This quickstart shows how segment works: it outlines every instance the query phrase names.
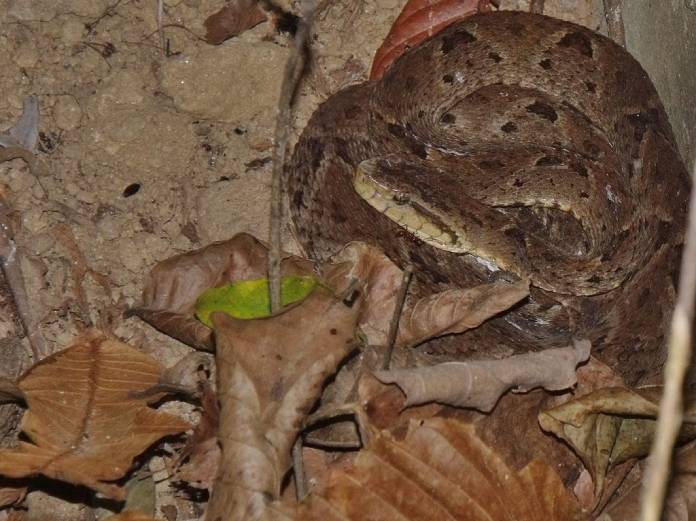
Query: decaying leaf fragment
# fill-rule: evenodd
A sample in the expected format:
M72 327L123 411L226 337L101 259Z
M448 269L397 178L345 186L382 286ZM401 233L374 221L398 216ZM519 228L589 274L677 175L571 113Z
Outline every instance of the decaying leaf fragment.
M5 484L3 480L0 480L0 509L7 506L17 504L23 500L27 492L27 487L22 485L12 486Z
M541 413L538 418L542 428L564 440L574 449L592 475L594 481L595 497L599 497L603 489L606 475L611 468L630 459L646 456L650 450L663 386L644 386L632 390L624 387L611 387L598 390ZM685 400L685 422L680 433L680 443L696 438L696 400L691 396Z
M671 477L665 500L665 506L661 521L688 521L696 518L696 444L690 443L689 445L680 449L675 452ZM638 479L634 485L618 497L604 509L601 515L597 517L597 521L634 521L640 519L641 498L643 487L642 480Z
M180 452L176 466L179 466L174 475L174 480L188 483L191 487L203 489L211 489L218 470L220 451L218 440L219 414L219 407L217 396L208 383L203 381L200 385L201 407L201 418L194 428L192 435L187 438L186 443Z
M535 460L518 472L512 469L489 447L476 437L473 427L453 420L433 418L420 422L412 421L404 438L400 439L386 431L378 432L365 450L359 453L352 468L346 471L339 469L333 471L324 490L312 495L297 511L295 520L402 520L531 521L571 521L583 518L576 502L552 468Z
M290 467L291 448L302 426L303 419L321 395L324 381L335 372L338 365L356 346L355 334L360 306L360 296L350 307L321 285L307 299L275 316L253 320L238 320L220 312L210 315L215 328L218 392L220 407L219 439L222 450L219 471L208 506L207 519L276 519L268 509L270 502L280 497L282 481Z
M266 16L263 11L259 8L257 0L228 0L228 2L218 11L205 20L204 25L206 29L206 34L205 38L208 43L216 45L220 44L226 40L247 30L266 20Z
M184 431L190 427L188 423L174 416L151 409L144 400L131 397L130 393L145 390L158 383L162 368L153 359L125 344L93 330L75 340L72 346L41 361L21 377L18 383L29 407L22 420L22 430L32 442L20 442L17 448L0 451L0 475L21 478L42 474L50 478L87 486L109 498L123 499L125 495L121 487L106 482L120 479L130 468L134 458L162 437Z
M575 371L578 364L588 360L590 353L590 344L588 340L575 341L573 346L517 355L502 360L461 362L450 362L428 367L374 372L375 376L384 383L396 383L407 395L406 406L420 404L433 401L459 407L470 407L486 412L491 411L502 394L511 389L517 392L524 392L539 387L552 391L564 390L574 386L577 380Z

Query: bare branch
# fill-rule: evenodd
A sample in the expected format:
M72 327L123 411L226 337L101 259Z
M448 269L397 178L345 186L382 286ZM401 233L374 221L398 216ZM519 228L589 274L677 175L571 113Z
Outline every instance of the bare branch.
M608 36L618 44L624 47L626 46L624 26L622 15L622 4L623 0L604 0L604 7L605 17L607 24Z
M683 398L682 393L685 375L689 365L691 354L692 325L694 318L694 302L696 295L696 190L692 190L691 195L689 219L681 268L677 301L672 319L664 377L665 386L661 402L656 432L651 451L651 456L644 483L641 508L641 521L657 521L661 518L666 490L671 468L672 452L683 421Z
M282 237L281 236L283 212L283 184L282 179L285 162L292 112L292 104L305 63L305 48L314 13L314 0L306 0L303 7L303 16L298 26L285 69L279 100L274 140L273 163L273 171L271 193L270 228L268 270L271 312L276 313L281 310L280 275Z

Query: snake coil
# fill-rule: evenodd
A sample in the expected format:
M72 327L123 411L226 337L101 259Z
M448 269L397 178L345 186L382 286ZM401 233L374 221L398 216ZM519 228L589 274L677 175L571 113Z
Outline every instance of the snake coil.
M305 128L286 171L294 231L310 256L322 260L348 241L360 240L379 245L396 263L414 265L420 293L479 284L495 277L529 277L532 287L530 299L515 310L455 339L444 340L442 345L497 356L567 343L572 334L592 339L596 355L633 382L656 375L664 357L663 336L674 299L673 281L684 230L689 181L663 107L650 79L635 59L609 39L577 25L539 15L509 11L477 15L453 25L403 55L380 80L343 89L321 105ZM356 170L367 174L371 182L391 188L389 192L358 195L352 183ZM417 219L387 208L402 205L406 200ZM456 241L461 249L442 248Z

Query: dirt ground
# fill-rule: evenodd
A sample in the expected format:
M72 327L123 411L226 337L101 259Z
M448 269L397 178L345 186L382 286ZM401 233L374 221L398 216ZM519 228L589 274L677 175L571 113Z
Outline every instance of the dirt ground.
M163 39L168 42L169 56L161 49L156 0L0 0L0 130L10 127L19 116L27 95L37 95L40 103L40 158L47 170L40 176L31 173L22 159L0 164L0 180L9 186L11 202L18 215L17 235L32 311L50 345L56 350L66 347L85 321L75 297L73 270L80 257L70 243L71 233L88 266L109 280L111 296L90 276L83 280L92 320L116 304L129 305L137 303L145 274L158 261L243 231L267 238L271 151L276 102L289 40L268 21L217 47L204 42L203 20L223 6L223 0L165 0ZM330 0L323 2L312 35L313 56L310 71L302 83L295 123L296 136L317 104L342 87L365 79L373 54L405 0ZM190 350L132 317L115 326L115 333L171 366ZM604 31L602 0L547 0L547 12ZM0 315L0 356L4 360L1 372L12 374L24 363L14 337L17 330L16 319L7 313ZM526 9L528 0L507 0L503 7ZM296 249L286 233L289 249Z

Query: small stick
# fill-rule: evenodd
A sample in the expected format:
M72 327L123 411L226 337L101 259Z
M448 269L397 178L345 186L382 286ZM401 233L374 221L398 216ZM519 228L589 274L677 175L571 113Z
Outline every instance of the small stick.
M304 47L307 41L314 13L314 0L306 0L303 7L303 16L296 33L285 68L279 100L274 140L270 219L270 244L268 258L268 270L271 312L276 313L281 310L281 245L282 241L281 232L283 212L283 173L287 148L292 111L292 103L306 60Z
M545 0L530 0L530 4L529 11L532 13L543 14L544 10L544 8Z
M396 304L390 325L388 336L387 350L383 361L382 370L387 370L389 369L398 331L399 322L403 309L408 289L413 273L413 266L407 265L403 272L402 284L401 285Z
M607 25L608 36L618 44L625 48L626 44L624 25L622 15L622 0L604 0L604 6L605 18Z
M293 469L297 501L299 502L303 501L307 494L306 478L304 470L303 453L303 436L300 432L293 446L292 451Z
M17 256L17 247L14 240L10 217L10 208L7 201L7 187L0 184L0 258L2 271L14 299L18 314L30 343L34 364L49 354L49 350L36 322L32 316L26 292L24 280Z
M683 385L685 376L691 357L691 329L694 318L694 303L696 296L696 191L692 190L691 195L688 226L681 263L681 269L677 300L671 323L671 329L668 345L668 355L664 373L665 386L661 400L659 414L649 462L645 477L641 505L641 521L657 521L661 518L670 471L673 449L683 421Z

